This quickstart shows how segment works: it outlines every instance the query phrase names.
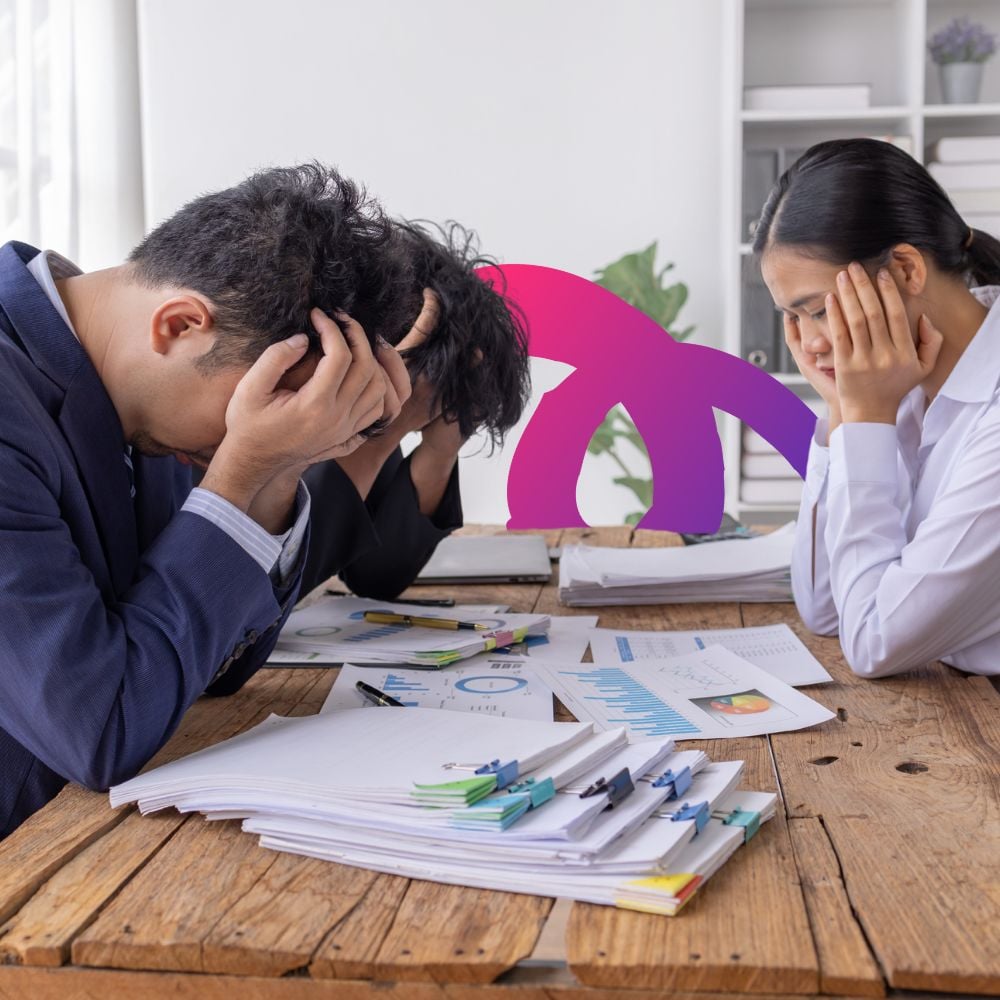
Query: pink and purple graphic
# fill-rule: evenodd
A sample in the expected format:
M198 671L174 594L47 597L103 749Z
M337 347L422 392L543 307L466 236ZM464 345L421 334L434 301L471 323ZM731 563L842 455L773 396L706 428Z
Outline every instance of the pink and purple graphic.
M590 439L612 406L625 405L649 452L654 486L654 502L638 526L643 528L707 534L719 528L724 506L724 458L712 408L731 413L755 429L803 475L816 416L796 395L765 372L722 350L674 340L657 323L607 290L579 276L548 267L516 264L478 269L478 276L494 284L521 308L528 322L530 355L568 364L576 368L558 387L544 394L516 449L508 478L509 529L542 529L586 526L576 503L577 482Z

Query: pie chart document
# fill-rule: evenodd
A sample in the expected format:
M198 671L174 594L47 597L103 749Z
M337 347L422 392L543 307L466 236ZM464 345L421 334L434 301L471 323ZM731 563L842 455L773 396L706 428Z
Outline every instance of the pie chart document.
M679 739L705 739L730 738L802 729L832 719L834 714L818 702L721 645L713 645L694 653L663 659L646 658L624 663L600 658L595 650L595 663L560 663L533 660L534 669L579 721L593 721L605 730L625 726L631 741L673 736Z
M495 716L546 721L554 721L552 690L533 666L536 661L502 655L494 657L483 656L433 672L417 669L412 670L392 665L368 665L344 664L321 711L325 712L353 708L375 708L356 691L356 682L362 681L377 688L408 707L420 707L482 713Z

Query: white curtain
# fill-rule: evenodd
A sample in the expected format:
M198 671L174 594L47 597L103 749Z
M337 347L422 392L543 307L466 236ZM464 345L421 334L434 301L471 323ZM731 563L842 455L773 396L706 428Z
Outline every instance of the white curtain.
M13 238L59 251L89 269L117 264L142 234L143 218L136 17L134 0L0 0L0 243Z

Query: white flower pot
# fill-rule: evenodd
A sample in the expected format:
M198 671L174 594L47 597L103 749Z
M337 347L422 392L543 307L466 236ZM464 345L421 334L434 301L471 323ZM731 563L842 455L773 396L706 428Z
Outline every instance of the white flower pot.
M941 88L944 104L970 104L977 103L979 99L983 65L979 62L954 62L940 65Z

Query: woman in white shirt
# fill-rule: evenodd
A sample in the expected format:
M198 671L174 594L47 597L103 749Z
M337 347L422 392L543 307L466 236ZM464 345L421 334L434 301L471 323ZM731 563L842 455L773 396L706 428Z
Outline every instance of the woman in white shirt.
M1000 674L1000 305L1000 241L966 224L937 183L915 160L887 142L860 139L830 141L813 147L784 174L768 198L755 232L754 250L775 303L783 315L786 340L798 367L828 405L828 417L818 421L810 453L792 564L793 591L799 612L812 631L839 636L846 659L856 673L870 678L896 674L938 659L970 673Z

